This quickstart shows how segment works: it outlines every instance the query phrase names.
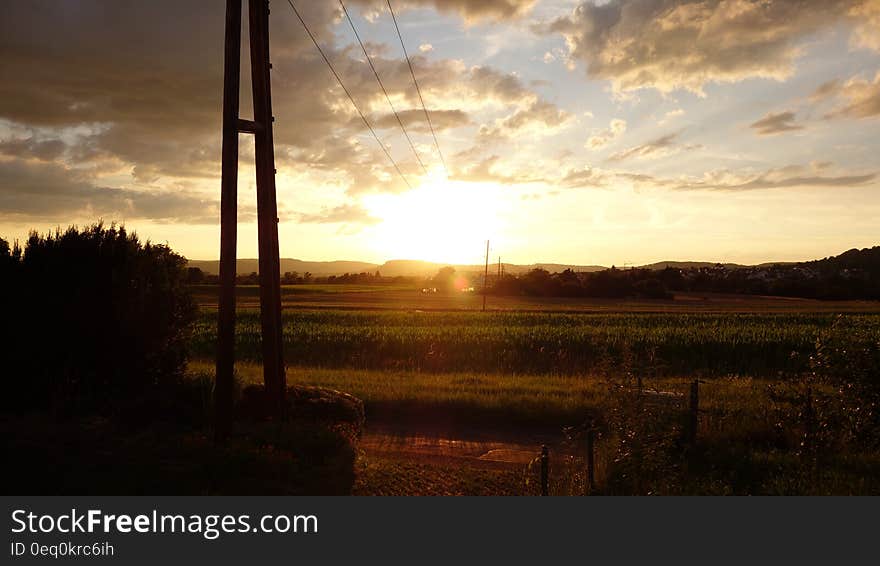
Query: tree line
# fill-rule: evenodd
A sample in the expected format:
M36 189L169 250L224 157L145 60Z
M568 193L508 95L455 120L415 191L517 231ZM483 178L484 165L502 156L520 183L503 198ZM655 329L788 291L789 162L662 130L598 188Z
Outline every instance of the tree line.
M635 297L658 299L671 298L674 292L704 292L780 296L826 300L880 300L880 246L868 249L851 250L841 255L807 262L746 267L731 267L718 264L713 266L689 268L668 267L659 270L644 268L622 269L613 268L595 272L576 272L570 269L557 273L551 273L543 269L535 269L520 275L506 274L500 277L491 277L487 283L487 293L499 295L622 298Z
M409 284L414 284L418 279L413 277L396 276L392 277L384 276L377 270L376 272L345 273L340 275L316 276L307 271L303 273L294 271L282 273L281 280L281 285L330 284L386 285ZM207 274L202 269L190 266L187 270L187 283L193 285L219 285L219 276L214 274ZM259 285L259 275L256 271L246 274L238 274L235 281L239 285Z

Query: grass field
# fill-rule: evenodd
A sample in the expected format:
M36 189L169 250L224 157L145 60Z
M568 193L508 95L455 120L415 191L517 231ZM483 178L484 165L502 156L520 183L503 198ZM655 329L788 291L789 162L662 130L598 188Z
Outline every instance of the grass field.
M778 494L857 494L880 493L880 454L845 444L829 443L806 455L802 446L805 428L801 407L774 400L775 381L742 377L717 378L700 386L700 445L696 450L683 447L679 441L686 426L688 378L656 378L644 381L644 394L636 401L634 380L624 377L402 372L343 369L289 368L289 382L342 389L364 400L368 430L389 428L456 441L463 439L508 438L523 442L533 438L535 451L545 441L556 453L551 473L551 491L558 494L581 494L584 490L580 439L565 434L566 427L592 420L599 429L597 463L601 493ZM537 480L534 468L487 469L457 460L391 457L368 452L359 457L355 494L439 495L535 494ZM259 383L262 378L259 364L239 364L238 375L242 383ZM191 374L211 373L209 362L195 362L190 367ZM832 394L830 390L816 388L812 395ZM664 392L655 403L654 391ZM802 385L795 383L792 390L802 391Z
M559 429L563 426L583 422L588 416L608 412L622 379L592 375L567 376L563 375L444 373L291 367L286 374L289 383L327 387L348 392L363 400L369 420L386 422L398 420L408 422L415 426L448 427L459 431L472 426L499 426ZM744 378L719 378L703 388L702 405L707 411L734 406L740 411L757 412L766 396L767 381ZM645 380L646 388L681 393L687 392L692 380L682 377L668 377ZM235 370L242 385L262 382L262 366L252 363L240 363ZM190 362L190 372L197 374L210 374L213 370L212 362L202 360Z

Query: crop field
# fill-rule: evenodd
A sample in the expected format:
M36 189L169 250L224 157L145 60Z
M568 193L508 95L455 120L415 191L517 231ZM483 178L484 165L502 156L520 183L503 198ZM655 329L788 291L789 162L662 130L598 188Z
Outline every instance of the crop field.
M819 313L749 314L548 313L410 312L322 310L288 311L283 314L285 361L293 366L434 372L479 372L517 374L601 374L618 372L623 365L646 376L673 375L776 377L779 372L805 372L817 338L831 327L838 315ZM236 356L241 361L259 362L261 358L259 312L246 310L237 313ZM208 358L214 357L216 316L205 310L196 326L192 341L195 357ZM880 314L843 315L853 326L880 335Z
M834 367L845 368L844 382L876 374L880 315L876 304L823 304L821 309L765 308L785 301L725 297L724 308L685 308L679 301L665 312L634 304L600 305L596 302L540 303L530 310L412 309L390 301L388 308L375 308L375 298L388 290L326 292L314 305L288 304L283 313L285 358L288 383L325 387L348 392L364 401L367 423L358 465L355 494L536 494L534 457L545 443L551 450L550 493L584 494L583 426L596 430L596 494L880 494L880 453L855 430L862 402L833 380ZM259 310L245 306L236 313L236 374L240 384L262 383ZM211 381L216 340L216 310L204 302L191 339L190 375ZM689 390L699 380L698 444L688 444ZM485 461L499 445L513 455L526 446L526 460Z

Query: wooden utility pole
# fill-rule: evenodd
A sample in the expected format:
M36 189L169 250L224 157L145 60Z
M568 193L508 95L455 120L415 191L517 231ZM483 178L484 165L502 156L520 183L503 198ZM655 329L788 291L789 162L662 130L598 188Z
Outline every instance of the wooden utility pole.
M485 268L484 272L483 289L483 296L482 311L485 311L486 307L486 300L488 284L488 273L489 251L489 245L491 241L487 240L486 245Z
M215 431L218 440L223 441L231 431L234 386L235 298L237 219L238 134L243 133L255 135L255 159L257 194L259 266L264 379L267 396L276 416L283 416L286 382L282 346L279 245L272 122L268 22L269 8L267 0L248 0L249 30L254 120L244 120L239 117L239 102L242 0L227 0L224 71L221 203L220 293L218 323L218 347L216 365L215 408Z

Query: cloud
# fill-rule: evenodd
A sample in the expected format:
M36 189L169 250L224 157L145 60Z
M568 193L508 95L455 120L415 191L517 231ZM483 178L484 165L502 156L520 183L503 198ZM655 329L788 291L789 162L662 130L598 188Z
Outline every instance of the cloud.
M586 147L593 149L598 149L607 145L615 139L625 133L627 126L627 121L620 119L612 119L609 124L608 128L600 131L591 136L586 143Z
M472 23L482 20L508 20L521 17L530 11L535 4L537 0L405 0L406 6L417 7L432 6L442 13L455 13L460 15L467 21Z
M608 175L590 167L583 167L569 170L559 181L559 184L569 188L601 187L607 185Z
M505 139L515 135L528 134L532 137L551 135L566 127L572 123L573 117L570 113L560 109L554 104L543 100L535 100L526 107L517 110L505 117L497 120L491 125L480 126L479 135L482 141L489 141Z
M810 96L810 101L817 102L837 94L840 90L841 85L839 79L832 79L821 84Z
M673 110L669 111L664 114L662 119L657 122L658 126L661 126L675 119L684 115L685 111L681 107Z
M68 169L89 169L97 176L88 181L92 187L127 185L126 191L172 191L183 179L216 184L220 169L220 137L223 73L221 56L224 34L224 12L209 0L137 2L133 0L83 0L72 10L64 3L0 2L0 125L18 133L0 141L1 155L51 162ZM333 185L352 193L405 191L406 187L358 117L309 39L284 4L272 11L272 34L274 134L279 174L293 174L314 186ZM517 111L538 101L537 95L517 76L486 65L470 67L455 59L430 60L417 52L411 59L437 132L471 124L472 113L503 106ZM304 2L298 8L358 103L379 128L397 127L386 101L356 45L342 45L335 33L341 11L334 2ZM437 161L407 63L397 49L381 45L370 45L379 74L417 143L426 148L423 159ZM527 14L534 1L400 0L401 8L431 7L460 15L467 21L512 19ZM415 176L419 170L398 132L379 133L383 144L391 149L405 174ZM242 114L251 107L247 55L242 59ZM241 137L241 158L246 170L252 155L252 141ZM79 186L69 194L89 199L98 197ZM384 6L384 2L365 0L359 4L366 9ZM84 210L67 196L70 211Z
M700 2L685 0L613 0L600 5L584 1L569 15L538 27L537 31L561 33L565 38L572 58L585 64L589 77L611 81L614 89L620 92L650 87L666 93L680 88L702 94L704 85L711 82L734 82L753 77L782 80L791 75L803 40L844 20L850 21L854 8L875 0L807 0L796 2L785 0L707 0Z
M460 110L433 110L429 112L432 127L436 132L468 125L471 121L467 113ZM401 121L408 130L428 133L430 130L423 110L419 108L397 111ZM374 121L375 126L381 128L395 128L400 126L394 114L385 114Z
M379 223L381 220L369 214L367 210L361 206L356 204L345 204L330 208L322 208L320 212L311 214L301 213L297 215L299 223L308 223L329 224L334 223L357 224L370 225Z
M632 147L616 153L609 157L609 161L621 161L632 158L656 158L668 155L672 153L676 153L683 148L676 143L680 132L667 134L640 145ZM694 145L687 145L684 149L695 149L702 146Z
M0 140L0 154L15 157L19 157L32 158L45 161L52 161L58 159L64 154L66 147L65 143L59 139L39 140L32 136L27 138L15 138Z
M880 51L880 3L876 0L867 0L862 3L855 6L851 9L850 14L856 22L855 28L851 37L851 43L854 47L873 50Z
M727 169L712 170L699 177L685 176L674 178L663 178L646 175L628 175L630 181L648 186L666 187L675 190L743 191L772 189L817 187L824 188L850 187L874 184L878 178L878 173L869 173L830 175L818 174L815 168L796 165L768 169L759 173L734 172ZM829 166L824 166L820 170L826 170Z
M502 162L500 156L493 155L464 167L456 171L452 178L459 181L495 183L503 185L518 185L547 182L548 180L539 173L531 171L511 171L508 165Z
M144 219L162 222L176 222L192 224L213 224L219 220L219 203L214 199L206 198L196 193L184 191L166 191L146 189L113 188L96 185L90 172L72 169L53 163L35 162L15 159L11 160L0 160L0 217L12 217L25 216L56 220L85 215L91 218L111 218L115 220ZM254 218L253 209L247 208L240 212L240 218L246 221Z
M773 135L784 132L800 130L804 127L794 123L795 117L795 113L791 111L776 113L769 113L759 120L751 124L750 128L754 129L760 135Z
M811 98L814 102L832 98L839 102L838 106L826 114L825 118L872 118L880 115L880 72L878 72L872 81L859 77L855 77L843 82L836 80L822 84L813 94Z
M441 13L459 15L467 24L474 24L483 21L504 21L519 18L527 14L536 5L536 0L397 0L392 3L396 15L408 9L433 8ZM352 0L352 4L358 4L364 8L368 20L374 21L387 11L387 5L385 0Z
M429 43L423 43L419 45L419 50L420 52L425 53L429 52L433 50L433 46Z

